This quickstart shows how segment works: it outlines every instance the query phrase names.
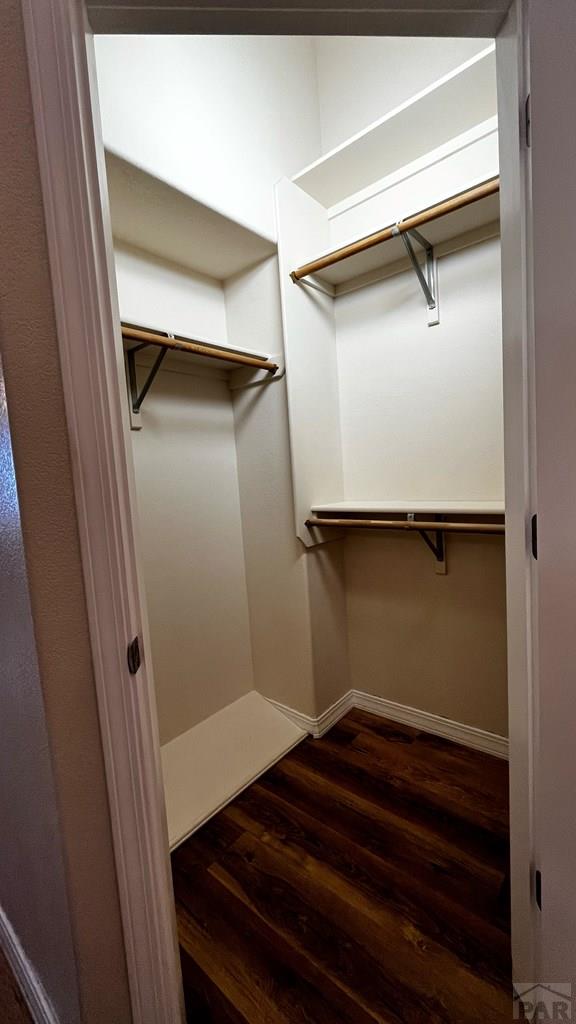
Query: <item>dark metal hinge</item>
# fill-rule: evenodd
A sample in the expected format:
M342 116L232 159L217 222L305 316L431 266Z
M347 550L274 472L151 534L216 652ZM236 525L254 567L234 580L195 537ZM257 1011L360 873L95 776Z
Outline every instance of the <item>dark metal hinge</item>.
M539 910L542 910L542 876L541 871L537 869L535 872L534 881L534 893L535 901Z
M524 134L526 147L530 149L532 139L531 116L531 95L528 93L525 104L525 115Z
M537 516L538 515L534 514L531 519L531 542L532 554L535 560L538 558L538 525Z
M139 670L141 663L139 640L138 635L128 644L127 651L127 657L128 669L131 675L135 675Z

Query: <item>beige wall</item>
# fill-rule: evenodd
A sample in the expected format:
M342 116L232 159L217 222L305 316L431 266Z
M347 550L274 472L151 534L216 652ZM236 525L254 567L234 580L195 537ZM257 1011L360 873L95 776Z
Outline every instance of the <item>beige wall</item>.
M291 497L290 450L284 382L259 389L235 392L234 402L242 516L256 688L266 695L307 714L320 714L351 687L500 734L506 734L506 641L504 547L499 537L448 537L448 575L436 576L432 555L418 536L356 535L306 551L295 536ZM281 349L275 259L226 285L227 315L231 342L247 345L250 341L275 354ZM483 342L485 351L472 350L490 379L499 372L499 354L493 343L498 295L497 278L490 272L483 285L488 290L481 318L476 320L477 336L466 330L466 345ZM497 268L497 243L491 242L474 254L467 251L444 278L444 285L461 288L470 264L479 282L485 254ZM376 330L383 350L382 310L379 303L375 317L370 307L364 319L357 313L361 331ZM435 329L425 328L425 312L415 296L413 314L423 322L419 344L434 343ZM450 344L457 329L447 312ZM385 307L385 283L375 286ZM381 351L379 358L387 361L390 377L390 352ZM374 376L365 386L378 389ZM393 280L392 287L402 286L402 278ZM362 385L359 376L347 386ZM489 346L485 325L490 326Z
M313 652L314 682L316 714L321 714L352 687L349 662L347 627L346 588L344 551L342 542L336 541L313 548L307 548L305 556L307 565Z
M337 298L336 313L343 454L346 496L353 500L403 499L466 500L503 500L503 425L500 242L495 237L439 259L440 325L428 329L424 302L412 273L403 273ZM448 536L448 575L435 575L432 555L417 536L351 535L346 540L345 570L352 687L501 735L507 732L506 618L504 545L501 538Z
M346 576L351 674L354 688L501 735L507 735L505 561L503 539L498 537L449 535L447 541L448 575L435 575L433 555L416 534L350 536L346 542Z
M476 54L490 44L490 39L389 37L350 36L320 36L315 42L317 61L320 119L323 154L330 151Z
M342 295L335 301L345 498L359 502L390 499L504 501L502 334L499 238L492 238L438 259L440 324L429 328L424 297L411 270Z
M3 378L0 363L0 627L2 638L0 646L1 711L0 720L0 747L2 762L0 777L0 820L2 824L2 851L0 865L0 906L15 930L21 944L53 1001L55 1010L62 1019L71 1022L80 1020L79 996L57 802L32 620ZM22 900L22 865L28 865L26 884L30 899Z
M161 372L143 407L144 431L133 434L148 598L162 738L166 742L254 686L263 694L308 714L319 714L352 686L406 703L487 728L503 729L506 682L502 659L504 624L493 609L503 607L503 581L490 561L484 574L481 551L459 540L447 578L438 578L426 563L439 594L412 580L413 599L389 583L385 566L364 592L354 539L306 551L295 536L285 382L233 393L234 423L226 384L219 379ZM440 327L427 328L424 303L412 273L401 274L338 298L336 306L340 417L346 496L354 500L395 498L480 499L502 495L502 378L498 241L493 239L440 260ZM201 333L280 356L283 350L277 262L273 257L221 284L119 247L116 260L123 317L171 327L177 314L184 334ZM466 618L461 576L475 580L477 640L496 648L481 701L476 686L460 685L466 647L473 641L473 623ZM440 41L422 73L435 78L483 47L478 41ZM418 690L418 659L431 670L425 645L409 636L409 622L421 620L437 654L433 680ZM338 40L320 40L324 100L332 87L329 71L343 44ZM415 551L387 537L370 539L376 566L393 552ZM390 636L381 626L380 610L388 602L405 617ZM351 41L347 53L353 62L376 40ZM399 101L381 79L378 103ZM417 86L410 75L394 88L414 91ZM322 396L314 381L314 416ZM112 40L101 51L118 49L122 40ZM487 554L499 543L487 541ZM426 599L433 603L426 619Z
M217 363L169 354L142 405L141 430L131 432L135 466L139 528L149 622L161 743L168 742L253 689L252 657L241 520L234 418L226 372ZM227 314L222 283L147 253L115 244L115 264L121 317L125 320L223 343L227 340ZM137 369L141 385L148 371L145 365ZM147 353L137 359L150 363L152 356Z
M149 619L161 743L173 739L253 688L252 663L232 405L227 384L216 372L198 377L202 370L168 356L173 368L159 373L142 407L142 430L132 432L138 503L138 516Z
M296 536L293 509L290 449L285 379L276 383L233 393L241 506L253 656L255 686L263 695L308 714L316 714L312 658L312 648L306 566L302 547ZM283 351L277 259L273 258L227 282L225 290L230 342L241 346L253 345L283 359Z
M126 321L191 337L225 344L227 335L226 312L221 282L204 274L194 273L177 264L115 240L114 247L115 266L122 319Z
M291 175L320 156L320 135L316 87L316 66L313 39L301 36L179 35L97 36L95 41L104 141L108 149L201 202L267 237L274 237L274 183L285 174Z
M315 717L349 688L342 552L338 544L308 552L297 538L294 519L286 386L284 380L264 387L233 392L242 515L256 688L264 695ZM272 259L226 283L227 316L231 342L245 346L251 343L283 360L283 344L277 258Z
M76 1021L75 1005L80 1002L83 1024L127 1024L131 1019L114 861L88 631L48 261L19 1L7 0L0 7L2 117L0 121L0 217L3 239L0 273L0 338L10 419L32 621L27 623L24 580L17 562L18 529L14 520L3 537L3 570L12 562L16 575L5 574L0 609L2 632L12 631L14 610L20 607L19 634L9 633L19 645L17 660L10 659L3 640L2 685L0 689L0 720L15 729L10 741L0 743L0 787L5 787L2 810L9 804L8 818L2 816L2 856L0 860L0 898L53 1003L66 1020ZM66 950L72 934L77 981ZM63 890L60 860L65 871ZM34 682L36 659L39 679Z
M142 431L132 431L138 499L138 513L162 743L167 742L255 687L263 695L308 714L317 715L349 688L341 544L307 554L295 535L285 381L231 393L219 370L208 371L186 359L169 357L170 370L160 372L142 407ZM253 348L283 358L277 261L274 257L224 283L228 341L240 347ZM116 263L122 316L161 323L168 272L184 310L188 294L196 323L218 315L213 292L203 295L194 274L166 266L149 257L129 267L120 249Z

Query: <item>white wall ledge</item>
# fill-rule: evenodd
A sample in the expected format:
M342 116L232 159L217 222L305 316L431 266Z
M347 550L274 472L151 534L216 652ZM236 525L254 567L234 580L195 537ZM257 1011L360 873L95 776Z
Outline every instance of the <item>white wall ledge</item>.
M432 500L428 501L404 499L389 499L381 501L347 501L319 503L311 505L311 512L316 513L337 514L350 513L381 514L388 513L422 513L474 515L502 515L505 511L504 501L496 500L485 501L471 500L448 500L444 501Z

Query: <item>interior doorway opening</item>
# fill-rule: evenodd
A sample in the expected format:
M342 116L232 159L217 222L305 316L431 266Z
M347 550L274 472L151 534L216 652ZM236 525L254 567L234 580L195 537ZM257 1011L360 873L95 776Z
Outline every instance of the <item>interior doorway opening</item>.
M505 530L498 126L494 43L489 39L101 36L95 42L126 376L124 388L137 488L137 513L155 681L169 836L182 894L190 877L214 895L193 925L186 894L177 902L189 1013L257 1021L254 1000L239 1010L224 982L206 974L200 958L223 942L215 963L224 964L248 923L236 915L266 877L285 893L272 908L256 903L260 943L273 934L317 969L298 995L292 979L278 986L274 1013L309 1012L337 981L341 965L310 946L322 924L327 949L332 915L357 901L342 942L376 933L389 972L379 979L405 991L406 1007L445 1006L456 1021L466 1012L495 1019L511 996L506 914L508 895L505 761L507 745ZM399 864L447 875L461 856L468 860L468 882L446 912L424 883L418 899L393 906L391 888L403 899ZM328 864L320 851L352 841L362 810L336 825L329 813L348 799L370 807L390 828L378 851L360 844ZM413 988L407 980L414 959L390 946L390 936L409 927L440 957L444 979L430 996L424 968ZM327 903L310 934L305 909L290 907L285 875L295 864L322 879L308 905ZM299 772L325 793L326 831L306 832L322 807L277 790ZM356 955L351 999L368 1012L380 1012L363 990L370 966ZM369 894L350 879L363 870L380 878L380 889ZM292 860L275 861L269 848L292 843ZM275 976L260 958L254 990ZM438 921L455 939L451 948L437 941ZM224 931L215 936L206 922L212 917ZM283 914L305 923L288 929ZM473 907L480 890L486 916ZM482 960L491 943L497 959Z

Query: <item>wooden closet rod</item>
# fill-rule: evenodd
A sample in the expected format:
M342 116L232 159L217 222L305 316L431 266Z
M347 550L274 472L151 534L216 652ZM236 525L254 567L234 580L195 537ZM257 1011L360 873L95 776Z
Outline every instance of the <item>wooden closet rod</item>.
M442 521L384 520L335 518L312 518L307 520L305 525L309 528L315 527L326 528L354 528L423 531L480 533L501 534L505 532L505 525L501 523L470 523Z
M407 231L416 229L425 224L463 208L498 192L501 183L498 176L477 186L407 218L395 225L391 225L308 263L291 272L291 279L296 282L311 274L322 270L343 260L382 243Z
M140 342L145 345L153 345L163 348L187 352L218 360L236 363L240 365L266 370L271 373L275 373L278 369L278 365L268 360L235 352L230 352L209 346L203 343L168 337L154 332L122 325L122 334L123 338Z

